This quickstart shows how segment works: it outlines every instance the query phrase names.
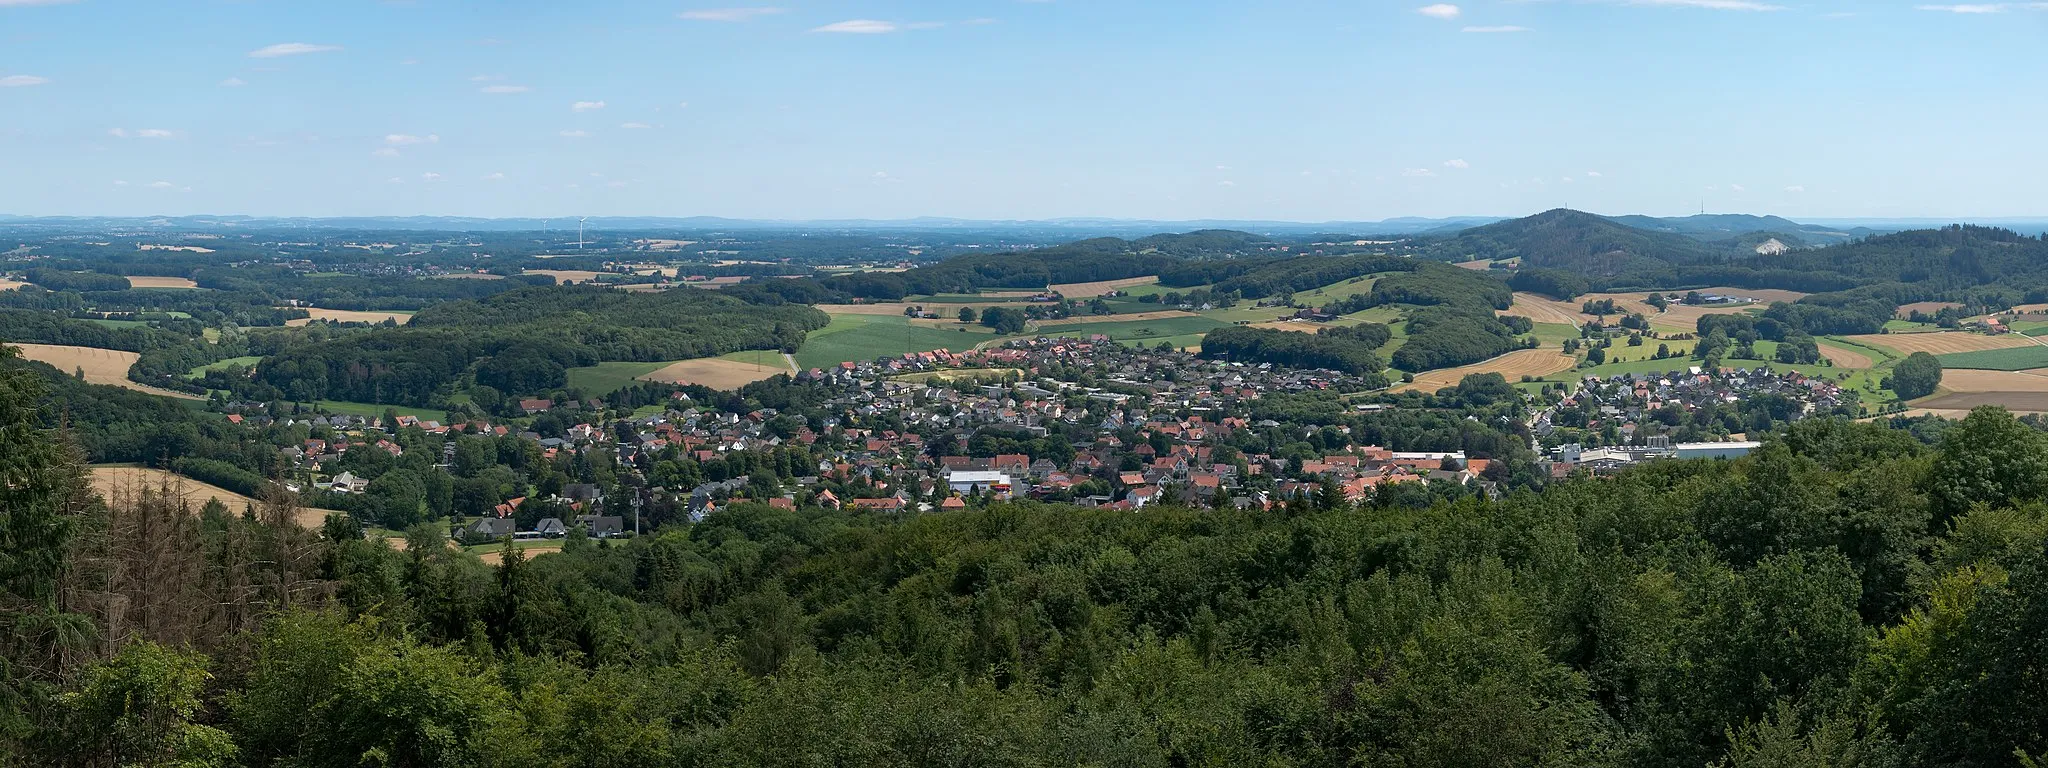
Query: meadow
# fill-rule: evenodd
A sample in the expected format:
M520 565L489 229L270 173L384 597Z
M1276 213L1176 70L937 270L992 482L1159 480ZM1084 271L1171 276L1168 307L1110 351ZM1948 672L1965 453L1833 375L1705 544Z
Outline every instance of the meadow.
M2048 367L2048 346L2030 345L2020 347L1936 355L1944 369L1976 369L2000 371L2020 371ZM2048 386L2048 379L2041 383Z

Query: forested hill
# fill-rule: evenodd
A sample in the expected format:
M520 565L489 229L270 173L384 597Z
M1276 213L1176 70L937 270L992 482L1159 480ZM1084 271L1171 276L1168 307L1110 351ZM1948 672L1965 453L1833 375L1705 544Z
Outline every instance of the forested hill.
M1566 209L1557 209L1529 217L1500 222L1460 232L1456 236L1421 245L1424 253L1433 258L1455 261L1520 259L1522 267L1560 269L1599 278L1668 273L1673 264L1704 262L1724 256L1729 252L1682 235L1641 230L1598 215Z
M860 273L827 278L819 282L827 298L855 297L876 300L895 300L911 295L970 292L983 289L1034 290L1057 284L1090 282L1156 275L1184 260L1229 258L1288 251L1289 245L1262 236L1227 230L1205 230L1181 234L1163 234L1132 240L1110 237L1089 239L1043 249L963 256L900 273ZM816 296L803 294L805 281L784 281L792 284L754 287L797 300L816 300Z

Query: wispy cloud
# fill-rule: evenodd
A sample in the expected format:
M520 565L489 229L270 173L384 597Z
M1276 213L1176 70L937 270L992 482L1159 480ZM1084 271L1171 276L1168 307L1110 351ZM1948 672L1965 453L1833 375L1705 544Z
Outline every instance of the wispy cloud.
M237 77L230 77L219 82L217 86L224 87L242 87L248 83Z
M45 77L29 75L9 75L0 77L0 87L23 87L44 85L52 81Z
M618 126L622 129L637 130L650 129L654 127L650 124L639 122L626 122Z
M492 85L481 88L478 92L489 94L513 94L530 92L531 88L523 85L504 85Z
M118 138L165 139L174 137L173 131L161 129L144 129L130 130L118 127L109 130L108 135Z
M1600 172L1596 171L1587 171L1583 174L1587 177L1592 178L1600 178L1604 175Z
M1746 192L1746 188L1742 185L1738 184L1732 184L1728 186L1730 190L1736 192Z
M1520 33L1533 31L1528 27L1509 25L1499 25L1495 26L1466 26L1461 31L1466 33Z
M2012 10L2048 10L2048 2L2027 2L2021 3L1960 4L1944 5L1921 5L1916 7L1920 11L1943 12L1962 14L1997 14Z
M438 135L434 134L423 136L404 134L390 134L383 139L388 146L407 146L439 143Z
M1621 0L1624 4L1642 6L1697 8L1701 9L1739 11L1781 11L1786 9L1782 6L1769 4L1752 0Z
M723 22L743 22L764 16L784 14L785 9L777 7L747 7L742 8L702 9L680 12L677 17L687 20Z
M0 0L0 7L19 7L49 5L66 4L76 0Z
M336 45L300 43L275 44L252 51L247 55L251 58L271 58L327 52L341 51L344 47Z
M153 189L170 189L175 187L176 185L170 182L160 180L149 183L146 186Z
M1797 194L1806 192L1806 188L1802 185L1794 185L1785 187L1785 192Z
M577 101L572 104L571 109L576 112L581 112L599 110L603 109L607 104L603 101Z
M1447 20L1457 18L1461 13L1461 9L1456 4L1438 3L1417 8L1417 13L1435 18Z
M1470 164L1466 161L1462 159L1454 159L1443 162L1444 167L1455 169L1466 169L1470 168Z
M1401 171L1401 175L1405 177L1416 178L1436 177L1436 172L1426 168L1413 168Z
M570 138L585 138L591 135L587 132L582 130L576 130L573 129L560 131L559 135Z
M424 181L431 182L442 180L442 175L436 172L426 172L421 174L420 178Z
M483 176L480 179L487 181L501 181L506 178L505 174L501 172L494 172Z
M400 152L396 148L386 147L375 150L371 153L374 156L391 158L400 157Z
M811 32L850 34L884 34L898 31L901 27L892 22L876 20L857 19L834 23L814 28Z

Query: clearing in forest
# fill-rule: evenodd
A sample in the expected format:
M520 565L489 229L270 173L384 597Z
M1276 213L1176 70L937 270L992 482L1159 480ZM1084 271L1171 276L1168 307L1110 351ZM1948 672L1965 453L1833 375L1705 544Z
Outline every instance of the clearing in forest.
M128 371L139 357L138 353L89 347L36 344L8 344L20 349L24 358L48 364L69 375L83 368L85 381L89 383L121 387L157 395L192 400L204 399L195 395L143 385L127 378Z
M90 479L95 492L110 501L137 495L143 490L154 490L167 485L182 496L196 514L209 499L217 499L227 506L230 513L240 515L249 504L262 508L261 501L212 485L178 475L161 469L121 466L96 466L90 468ZM318 529L333 510L302 507L293 511L293 520L303 527Z
M388 319L402 325L409 322L414 313L397 311L360 311L306 308L311 317L287 321L286 326L297 327L307 325L316 320L324 320L336 322L381 323Z

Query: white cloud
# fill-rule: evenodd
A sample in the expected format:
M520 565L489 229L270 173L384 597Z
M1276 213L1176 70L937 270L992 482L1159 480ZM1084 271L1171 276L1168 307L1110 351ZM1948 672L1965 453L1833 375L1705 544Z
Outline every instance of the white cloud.
M1448 168L1459 169L1466 169L1470 168L1470 164L1466 161L1462 159L1453 159L1444 162L1443 166Z
M1533 31L1527 27L1511 25L1498 25L1494 26L1467 26L1461 30L1466 33L1520 33Z
M1561 178L1561 183L1570 184L1575 182L1574 177L1567 176Z
M1748 11L1781 11L1786 9L1782 6L1772 5L1752 0L1621 0L1628 5L1670 7L1682 7L1715 10Z
M505 174L501 172L494 172L481 177L482 180L491 181L500 181L506 178Z
M623 181L612 181L608 182L607 186L614 189L627 187L629 182Z
M274 58L287 56L339 51L343 50L342 46L336 45L300 43L282 43L269 46L252 51L247 55L251 58Z
M108 135L118 138L126 138L130 135L125 129L119 128L114 128L108 130Z
M505 79L503 75L476 75L469 78L470 82L493 82Z
M1936 12L1944 12L1960 14L1991 14L2002 13L2014 6L2006 3L1996 3L1992 4L1917 5L1916 10Z
M607 104L603 101L577 101L572 104L571 110L577 112L591 111L603 109Z
M783 14L785 9L777 7L750 7L746 8L705 9L687 11L677 14L679 18L687 20L723 22L744 22L763 16Z
M424 137L415 135L401 134L390 134L383 139L388 146L407 146L438 143L439 139L437 134L430 134Z
M140 129L132 131L118 127L108 130L108 135L118 138L143 138L162 139L174 137L173 131L159 129Z
M1734 192L1746 192L1746 188L1742 185L1738 184L1729 184L1729 189Z
M219 82L217 86L224 87L241 87L246 85L246 82L237 77L230 77Z
M395 184L402 184L405 182L402 178L393 176L387 179L388 183Z
M425 172L420 176L423 181L432 182L442 179L442 175L435 172Z
M43 85L51 82L47 77L28 75L8 75L0 78L0 87L23 87Z
M491 94L513 94L530 92L531 88L523 85L489 85L478 90L482 93Z
M150 182L147 186L153 189L169 189L176 186L169 181L161 181Z
M74 0L0 0L0 7L17 7L64 4L76 1Z
M371 154L378 157L400 157L400 152L394 148L387 147L374 150Z
M1413 168L1411 169L1406 169L1401 172L1401 176L1414 178L1431 177L1436 175L1434 171L1426 168Z
M636 130L645 129L650 129L654 126L645 123L637 122L626 122L618 126L622 129Z
M1441 3L1418 7L1417 12L1423 15L1445 20L1454 19L1460 15L1461 10L1457 5Z
M690 104L688 101L678 103L678 108L686 109L689 108Z
M810 30L814 32L853 34L880 34L896 32L901 28L895 23L885 21L861 19L855 19L821 26Z
M128 186L129 182L122 180L115 180L112 185L119 187L123 187Z
M564 130L559 132L559 135L570 138L584 138L590 135L588 132L580 130Z
M1806 192L1806 188L1802 185L1794 185L1785 187L1785 192L1797 194Z
M1233 187L1236 185L1234 181L1228 180L1218 181L1218 186L1225 187Z
M1592 178L1600 178L1603 174L1597 171L1587 171L1583 174L1587 177Z

